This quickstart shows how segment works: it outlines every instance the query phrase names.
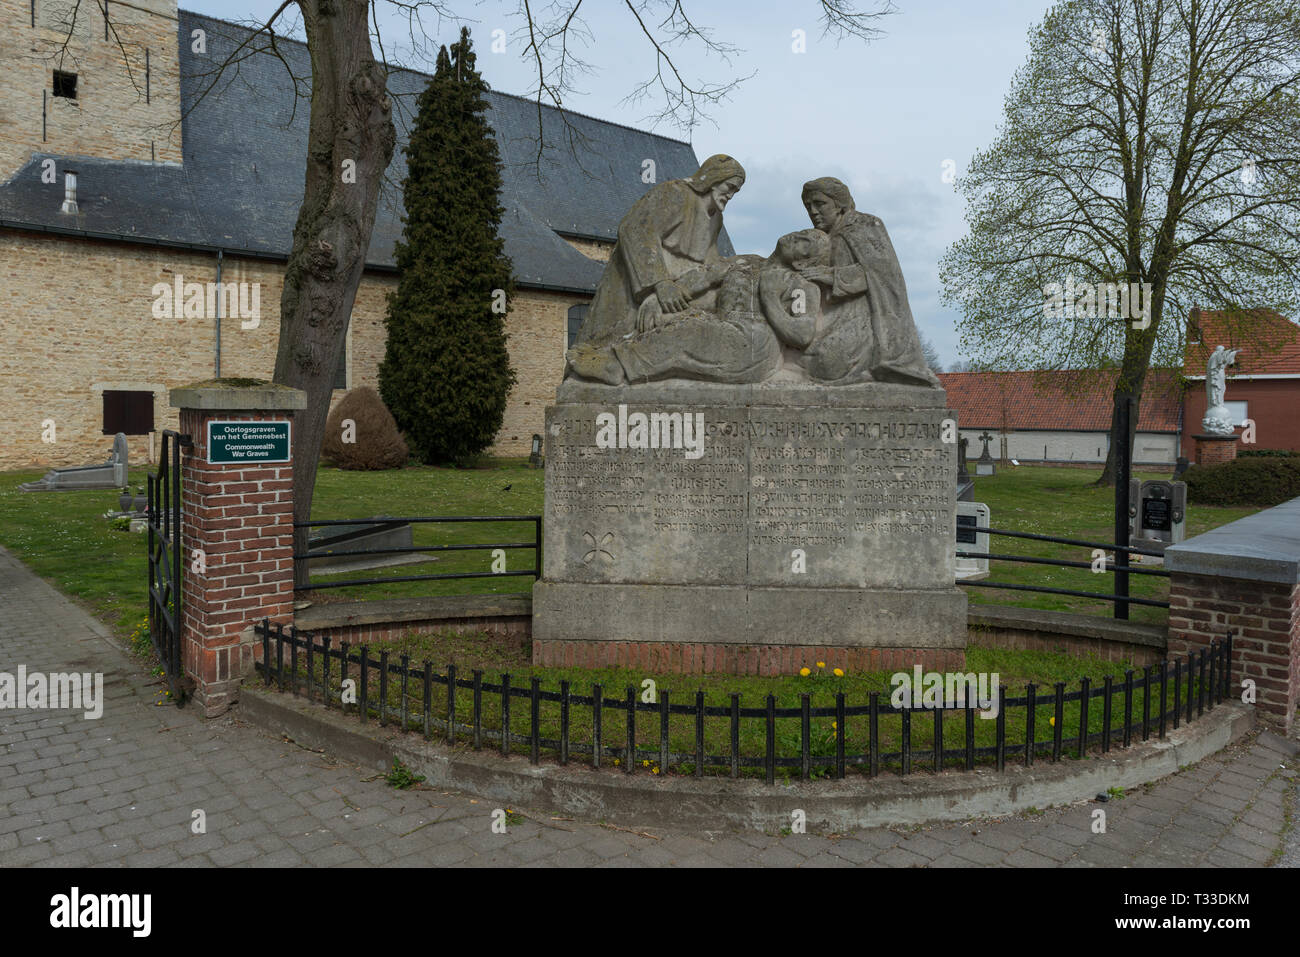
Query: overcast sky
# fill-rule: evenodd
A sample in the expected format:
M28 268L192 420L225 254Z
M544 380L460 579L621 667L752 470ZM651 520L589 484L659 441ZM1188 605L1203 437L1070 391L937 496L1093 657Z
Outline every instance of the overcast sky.
M700 160L716 152L734 155L747 169L747 184L726 209L726 224L738 252L770 253L778 235L809 225L798 196L803 181L834 174L850 185L857 207L883 219L900 259L916 324L935 344L946 366L957 358L956 314L940 305L937 263L944 249L964 233L963 203L943 175L947 159L962 176L973 153L993 142L1012 73L1026 60L1028 33L1051 5L1047 0L894 0L897 12L879 21L885 34L868 46L857 40L821 39L817 0L685 0L691 18L721 41L741 48L729 65L691 45L673 52L688 79L717 83L752 74L727 101L711 108L710 121L688 131L661 122L654 131L692 142ZM564 105L579 112L636 126L652 109L623 102L636 85L654 72L654 51L622 2L589 0L582 7L591 36L579 55L593 67ZM505 93L528 94L536 87L518 30L518 0L444 0L472 30L480 68L489 85ZM280 0L182 0L182 8L237 21L269 16ZM380 22L389 59L417 68L432 69L410 50L405 24L390 8ZM443 44L456 38L461 21L425 19L429 37ZM491 53L492 30L506 31L506 52ZM806 31L807 52L793 52L792 32Z

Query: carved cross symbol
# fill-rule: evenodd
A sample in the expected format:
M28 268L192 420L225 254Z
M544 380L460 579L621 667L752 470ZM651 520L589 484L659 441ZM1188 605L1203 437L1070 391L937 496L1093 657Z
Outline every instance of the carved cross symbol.
M582 558L584 564L589 564L598 554L604 557L607 561L612 562L614 558L613 554L605 547L613 541L614 533L609 531L600 539L599 544L591 532L584 532L583 537L591 547Z

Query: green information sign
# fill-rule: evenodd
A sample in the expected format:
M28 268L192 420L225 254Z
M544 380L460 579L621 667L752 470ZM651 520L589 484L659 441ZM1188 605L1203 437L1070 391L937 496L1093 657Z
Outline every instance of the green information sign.
M257 422L251 421L209 421L207 437L208 443L208 463L214 464L259 463L281 463L290 461L290 421Z

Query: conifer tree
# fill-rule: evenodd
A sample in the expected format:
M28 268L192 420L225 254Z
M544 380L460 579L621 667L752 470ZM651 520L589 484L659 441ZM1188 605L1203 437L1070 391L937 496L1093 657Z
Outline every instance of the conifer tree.
M459 42L439 50L435 74L419 98L417 114L406 150L408 174L404 184L405 227L394 253L400 281L388 301L386 355L379 369L380 394L418 457L429 463L462 462L488 448L502 424L507 396L516 379L508 357L504 318L512 291L511 266L498 231L504 211L499 201L502 179L497 143L485 118L487 85L476 69L468 28L462 28Z

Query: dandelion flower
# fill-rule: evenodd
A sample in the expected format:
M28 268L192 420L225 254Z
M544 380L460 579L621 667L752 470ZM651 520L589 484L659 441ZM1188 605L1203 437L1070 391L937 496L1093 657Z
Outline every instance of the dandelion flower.
M660 774L660 768L656 767L652 769L652 773L656 775Z
M838 667L833 670L834 675L838 677L844 677L844 671Z
M643 760L643 765L644 767L648 767L651 765L650 764L649 760Z
M825 666L825 662L823 661L818 661L815 665L819 668L824 668Z
M811 672L807 667L802 667L799 672L800 676L809 676Z
M1049 725L1050 725L1054 727L1055 723L1055 718L1056 717L1053 716L1049 717Z

